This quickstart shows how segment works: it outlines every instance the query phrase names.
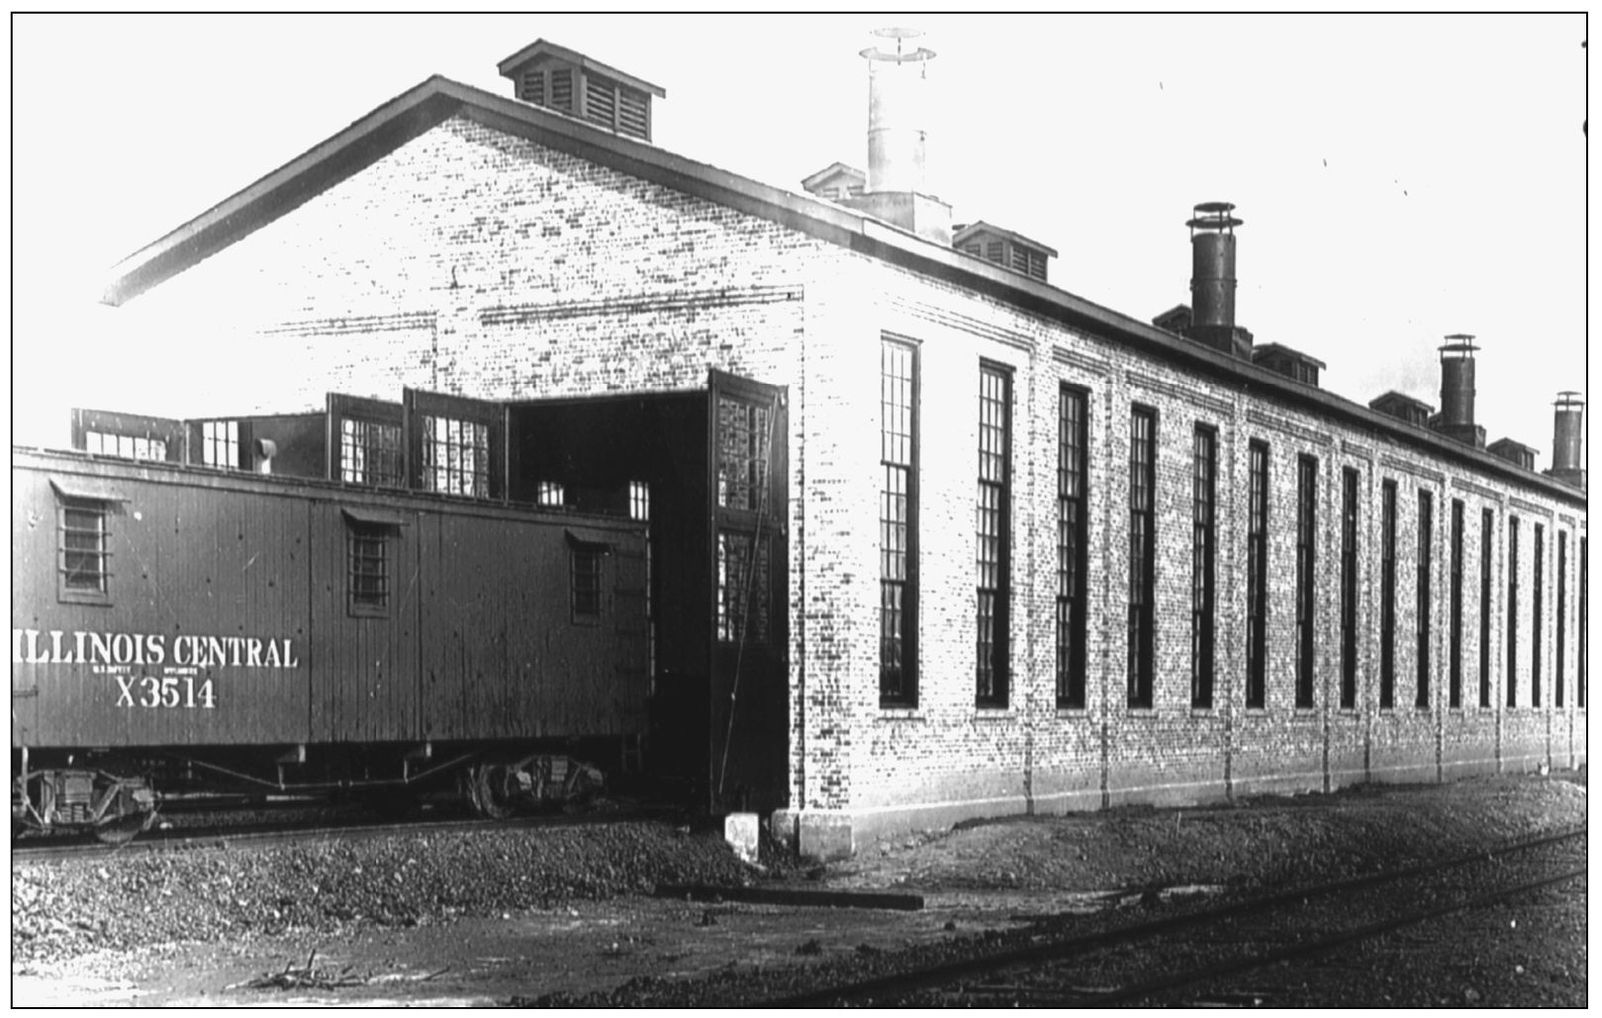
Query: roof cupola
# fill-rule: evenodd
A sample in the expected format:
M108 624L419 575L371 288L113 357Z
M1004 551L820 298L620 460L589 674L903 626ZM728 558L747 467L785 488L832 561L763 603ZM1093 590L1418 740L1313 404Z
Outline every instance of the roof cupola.
M665 89L591 59L582 54L541 39L498 63L498 73L514 82L515 98L593 123L617 133L649 142L651 138L651 97L665 98Z

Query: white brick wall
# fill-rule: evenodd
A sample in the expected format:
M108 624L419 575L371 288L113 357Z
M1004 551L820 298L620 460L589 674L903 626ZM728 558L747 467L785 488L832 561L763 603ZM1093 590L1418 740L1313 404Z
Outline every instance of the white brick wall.
M794 810L844 818L865 834L988 813L1094 807L1105 802L1187 800L1278 788L1323 788L1369 777L1435 778L1438 774L1584 760L1585 714L1575 708L1579 513L1540 492L1466 472L1382 437L1196 375L984 297L551 149L455 118L129 305L123 313L142 320L154 354L249 346L251 365L212 394L176 388L155 355L147 384L170 394L172 409L296 409L330 389L393 399L402 384L493 399L701 387L711 366L791 389L791 803ZM914 711L878 707L878 339L887 332L918 343L920 364L919 705ZM1014 368L1012 697L1004 712L974 708L974 515L980 358ZM1054 616L1058 384L1065 381L1091 390L1088 708L1062 712L1055 707ZM1129 407L1135 401L1158 409L1157 662L1153 708L1134 712L1125 705ZM1191 436L1198 420L1218 428L1217 665L1212 709L1190 708ZM1243 708L1247 441L1262 437L1272 451L1268 703L1260 712ZM1319 458L1317 686L1312 710L1294 708L1296 456ZM1362 473L1360 687L1356 711L1339 710L1339 471L1348 465ZM1380 481L1398 480L1396 708L1377 711ZM1435 493L1431 704L1413 707L1416 504L1421 483ZM1453 497L1466 501L1463 709L1446 710L1450 511ZM1492 709L1478 708L1479 510L1497 509ZM1521 516L1519 708L1504 709L1503 539L1509 510ZM1539 517L1546 527L1545 694L1540 711L1528 708L1531 523ZM1567 694L1561 711L1552 705L1556 530L1569 529Z

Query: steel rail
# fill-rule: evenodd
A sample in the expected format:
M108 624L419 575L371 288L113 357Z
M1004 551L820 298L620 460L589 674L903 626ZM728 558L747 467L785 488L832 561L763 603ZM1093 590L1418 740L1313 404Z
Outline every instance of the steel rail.
M818 1006L877 997L896 996L1015 964L1052 960L1076 953L1141 939L1223 919L1254 914L1286 904L1454 868L1571 839L1586 837L1585 828L1575 828L1477 851L1448 859L1299 887L1223 906L1126 926L990 952L952 962L946 962L762 1002L764 1006Z
M1203 969L1196 969L1127 986L1111 992L1078 995L1075 1002L1091 1006L1132 1002L1169 990L1203 983L1216 978L1265 967L1282 961L1314 956L1354 942L1370 939L1388 932L1443 916L1485 907L1553 885L1586 876L1587 868L1580 867L1547 877L1477 896L1465 902L1406 913L1400 916L1352 928L1315 941L1283 947L1258 955L1215 964Z
M245 827L239 830L197 828L156 833L121 845L109 845L96 841L31 845L12 843L12 863L52 861L159 852L175 852L214 847L240 848L263 847L296 841L365 840L392 835L423 835L586 826L660 819L660 815L643 810L591 815L531 816L497 820L474 818L381 823L329 824L277 828Z

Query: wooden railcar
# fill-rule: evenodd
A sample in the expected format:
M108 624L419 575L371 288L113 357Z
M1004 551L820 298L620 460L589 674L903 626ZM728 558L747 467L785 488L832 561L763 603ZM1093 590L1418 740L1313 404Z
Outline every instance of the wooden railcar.
M233 783L253 788L406 788L450 774L462 775L476 805L494 815L520 795L571 787L590 772L567 764L565 753L611 765L634 754L646 726L649 689L647 525L626 518L149 461L13 449L13 827L86 826L120 834L148 821L157 794L167 783Z

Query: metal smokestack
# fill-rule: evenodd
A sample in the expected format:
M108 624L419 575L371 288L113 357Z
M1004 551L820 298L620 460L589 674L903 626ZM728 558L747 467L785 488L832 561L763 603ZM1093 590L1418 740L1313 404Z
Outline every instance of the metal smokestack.
M1185 224L1190 228L1193 259L1191 324L1185 329L1185 335L1198 342L1235 357L1250 360L1253 354L1251 333L1235 325L1235 237L1232 230L1243 222L1231 214L1235 206L1228 202L1208 202L1195 205L1193 217Z
M925 98L926 66L936 53L922 46L908 53L905 41L923 35L916 29L894 27L875 30L872 35L894 40L894 53L874 47L860 51L869 64L868 191L923 192L925 188L926 103Z
M1583 411L1584 404L1577 391L1562 391L1554 404L1554 442L1551 472L1555 474L1562 472L1579 472L1582 468L1581 450Z
M1235 323L1235 238L1232 229L1243 222L1230 214L1236 206L1228 202L1208 202L1195 205L1193 218L1188 221L1193 252L1193 274L1191 278L1193 326L1231 329Z
M1440 424L1443 428L1472 426L1474 422L1475 370L1474 352L1480 348L1473 344L1474 336L1466 334L1453 334L1445 337L1446 342L1439 347L1441 367L1441 401Z
M1480 448L1485 448L1485 430L1474 423L1475 375L1474 352L1480 348L1474 344L1474 336L1466 334L1450 334L1439 348L1441 367L1441 412L1428 422L1431 428L1458 441Z
M926 94L926 67L936 54L923 46L909 52L906 41L923 33L909 28L886 28L873 31L878 38L894 40L894 52L875 46L859 52L869 63L868 170L863 192L837 199L843 205L866 213L948 248L952 242L951 207L926 191L925 170L926 125L929 109Z

